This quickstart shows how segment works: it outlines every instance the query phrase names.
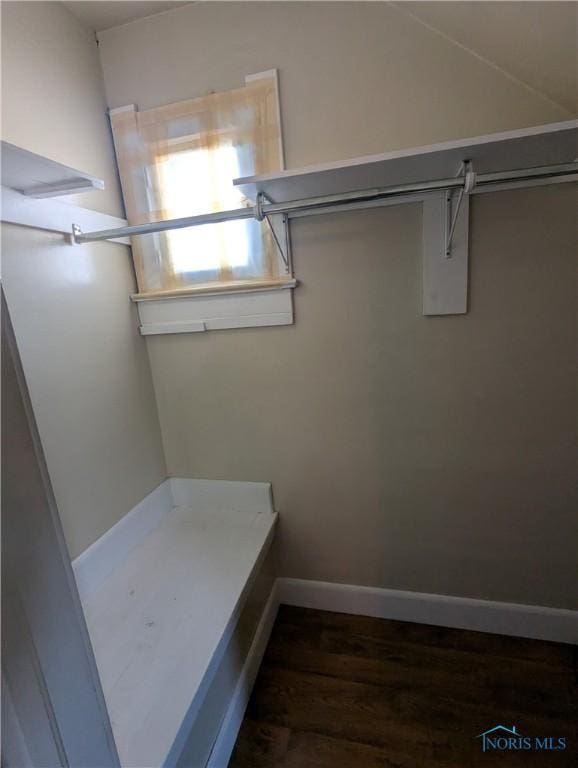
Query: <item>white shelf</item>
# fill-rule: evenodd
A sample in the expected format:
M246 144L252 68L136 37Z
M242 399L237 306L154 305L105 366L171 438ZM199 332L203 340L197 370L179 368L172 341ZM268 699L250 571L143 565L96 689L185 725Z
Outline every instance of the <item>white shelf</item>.
M251 583L272 538L276 517L272 509L270 486L264 483L233 483L171 479L172 511L162 511L167 489L162 486L103 537L88 556L92 577L113 562L113 570L94 591L86 589L86 574L80 581L83 605L122 767L174 765L230 638Z
M2 186L15 190L28 197L40 198L61 196L94 190L104 190L104 181L95 177L21 148L2 140L1 147L1 176Z
M344 193L380 187L417 183L452 178L458 173L462 160L472 160L476 174L497 173L534 167L570 163L576 161L578 142L578 121L567 121L524 129L441 143L352 159L347 161L322 164L284 172L236 179L234 183L249 198L254 200L259 192L275 203L340 193Z
M6 142L1 141L1 217L3 222L71 235L74 224L87 230L101 228L111 229L128 226L126 220L86 208L70 205L69 201L54 199L77 193L104 189L104 181ZM113 241L124 244L130 244L128 237Z
M53 199L37 200L23 195L15 190L2 186L0 190L1 221L42 230L61 233L71 237L73 225L77 225L86 230L101 228L109 229L128 226L126 220L96 211ZM109 241L126 245L130 245L130 238L119 238Z

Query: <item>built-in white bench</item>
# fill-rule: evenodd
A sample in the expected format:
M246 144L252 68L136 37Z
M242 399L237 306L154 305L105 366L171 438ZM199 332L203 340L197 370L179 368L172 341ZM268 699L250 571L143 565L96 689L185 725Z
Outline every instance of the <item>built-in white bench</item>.
M236 625L243 604L272 539L276 518L269 484L168 479L73 563L116 742L123 768L161 767L176 764Z

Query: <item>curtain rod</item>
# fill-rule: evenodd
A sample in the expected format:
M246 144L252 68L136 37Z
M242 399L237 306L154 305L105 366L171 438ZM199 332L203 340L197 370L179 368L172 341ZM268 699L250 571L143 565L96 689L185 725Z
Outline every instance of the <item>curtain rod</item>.
M311 213L323 213L348 204L356 204L357 208L363 207L364 202L370 205L380 201L395 198L414 197L418 194L427 194L439 191L464 190L466 183L464 176L454 178L407 184L301 199L279 203L267 202L260 194L255 206L229 210L92 232L83 233L79 226L73 225L73 241L78 244L115 239L136 235L143 235L235 220L252 219L260 220L273 214ZM509 187L527 187L539 184L559 183L578 180L578 162L538 167L520 170L476 175L473 193L489 192Z

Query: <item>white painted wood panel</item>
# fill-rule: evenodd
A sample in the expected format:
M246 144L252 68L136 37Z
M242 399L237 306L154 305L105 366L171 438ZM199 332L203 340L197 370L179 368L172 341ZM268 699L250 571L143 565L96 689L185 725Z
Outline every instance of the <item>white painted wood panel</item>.
M423 201L422 238L423 268L422 299L422 311L424 315L446 315L466 313L468 308L468 279L469 195L463 196L455 228L450 255L446 257L446 242L447 224L445 193L430 195Z
M146 335L200 332L222 329L293 324L293 316L292 289L295 282L290 282L286 287L273 289L262 289L244 292L236 291L228 293L202 294L179 297L147 299L137 299L141 334Z
M130 553L164 518L174 506L169 480L165 480L110 529L73 561L74 573L81 599L85 600L99 588L110 574L127 558Z
M199 511L215 509L228 510L251 513L271 513L274 508L273 503L272 488L269 483L257 482L172 478L171 478L168 481L174 505L192 507Z
M216 483L212 490L211 482L173 480L177 501L187 502L186 506L176 506L133 548L96 591L83 600L87 621L122 765L127 767L174 765L231 635L248 589L272 538L276 517L272 510L270 485L256 483L236 494L242 484ZM198 505L195 501L195 482L199 484Z
M107 229L127 226L126 220L96 211L52 199L40 200L27 197L12 189L1 186L1 218L2 222L10 223L55 232L59 232L69 237L72 248L72 228L74 224L86 230L103 228ZM110 241L126 245L130 244L129 238L118 238Z
M27 760L26 751L35 766L82 766L86 768L114 768L119 764L110 723L55 501L10 318L2 291L2 551L2 685L9 693L12 713L22 738L10 745L19 751L18 760ZM2 764L8 766L8 757L2 749Z
M229 763L250 697L277 615L279 604L276 583L274 584L260 619L250 648L244 663L224 718L207 764L207 768L225 768Z
M51 197L69 194L76 192L105 189L104 181L83 172L6 142L1 141L1 171L2 185L18 191L27 196L34 197Z

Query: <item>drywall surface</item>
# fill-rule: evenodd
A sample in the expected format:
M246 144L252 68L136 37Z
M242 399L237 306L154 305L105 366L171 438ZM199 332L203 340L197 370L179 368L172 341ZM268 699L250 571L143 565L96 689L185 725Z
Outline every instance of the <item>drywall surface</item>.
M242 85L246 74L278 67L286 164L291 167L327 161L550 122L570 118L570 112L522 85L385 3L331 2L222 3L199 3L99 33L99 41L108 105L112 108L135 102L140 110Z
M156 407L146 346L138 331L138 318L128 296L135 289L128 247L111 244L92 244L76 247L65 244L61 235L4 224L2 238L3 282L50 476L71 557L77 556L165 478L165 469Z
M71 556L77 556L164 479L166 475L158 419L146 346L138 331L138 318L129 298L136 286L128 247L104 243L73 247L60 235L6 224L2 234L3 283L47 463ZM112 149L107 128L101 76L94 37L59 3L2 3L3 139L105 178L110 191L80 196L83 206L120 214Z
M19 2L9 1L1 3L2 51L2 139L103 179L107 189L103 192L70 196L71 202L115 215L122 215L122 206L114 162L95 34L85 27L59 2Z
M576 198L570 187L477 196L473 201L469 314L457 317L422 317L420 310L420 206L408 206L296 221L293 226L295 266L301 284L295 292L296 325L284 328L154 337L149 342L170 475L272 481L279 518L279 573L283 575L517 602L576 608L575 576L578 565L575 466L576 363L575 280L576 238L572 221Z
M497 4L486 2L429 2L396 3L406 13L411 14L443 35L446 35L507 72L570 111L576 114L578 91L578 74L576 66L576 33L578 6L575 2L549 0L545 2L520 3L516 0L502 0Z
M472 201L470 311L467 316L426 318L421 315L421 208L417 205L297 220L291 225L296 277L295 326L159 337L148 339L169 475L272 481L280 522L277 545L281 575L564 607L577 607L574 579L578 567L575 468L575 191L569 186L479 196ZM137 103L142 109L241 84L244 74L278 67L287 167L566 119L569 113L393 8L381 3L197 4L100 34L108 106Z

